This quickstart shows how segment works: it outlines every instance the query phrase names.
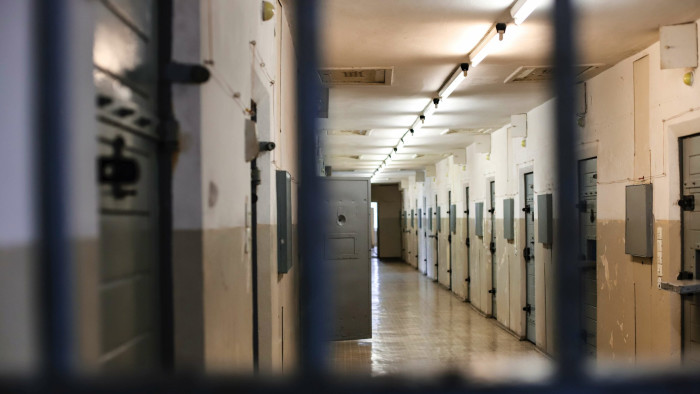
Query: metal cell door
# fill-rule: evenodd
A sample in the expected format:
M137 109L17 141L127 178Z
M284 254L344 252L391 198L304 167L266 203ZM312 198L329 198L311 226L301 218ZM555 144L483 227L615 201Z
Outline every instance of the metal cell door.
M439 281L439 233L441 229L441 221L440 208L438 204L438 197L436 193L435 198L435 213L434 211L435 219L435 232L433 236L435 249L435 257L434 264L435 276L434 281Z
M681 190L682 196L679 204L682 210L682 271L692 275L692 279L698 279L698 259L700 255L700 136L697 135L680 140L682 152L681 157L682 175ZM683 312L682 316L683 324L682 346L684 361L697 365L700 361L700 294L683 295Z
M497 316L497 300L496 296L497 278L496 246L495 216L495 205L496 201L495 196L495 181L490 181L490 207L489 211L490 215L491 231L490 240L491 263L492 273L492 287L489 291L492 296L492 315L495 319Z
M526 271L526 304L523 309L526 313L526 337L531 343L536 343L536 319L535 296L535 258L534 254L535 246L534 215L534 178L533 173L528 173L524 175L524 183L525 205L523 209L525 221L525 245L523 251L523 257L525 261Z
M114 1L95 2L96 26L94 40L93 73L97 96L97 139L99 147L98 163L100 226L99 302L100 306L100 363L103 369L110 370L146 371L158 367L160 360L159 253L158 167L157 163L159 139L156 129L157 49L156 35L157 27L155 2L146 0Z
M326 223L325 257L328 262L332 277L331 286L333 292L334 308L333 340L342 340L371 338L370 249L369 219L370 205L370 183L368 179L324 178L327 188L326 211L329 217Z
M470 226L469 195L469 187L465 187L465 212L466 216L465 223L466 227L465 236L466 237L465 242L467 250L466 255L466 268L465 272L466 278L465 277L466 285L466 298L468 302L470 299L470 284L471 280L470 273L470 252L471 254L470 245Z
M582 338L585 352L593 358L596 354L597 328L597 300L596 253L597 189L597 158L592 158L579 162L579 230L581 257L581 298L582 306L581 310Z
M451 291L453 282L452 273L453 260L452 251L452 234L454 231L454 226L456 214L454 207L451 201L451 191L448 191L448 212L449 224L447 242L448 240L448 267L447 271L449 278L449 288Z
M422 230L423 260L423 268L422 270L423 274L427 275L427 260L428 262L427 256L428 254L427 235L425 219L427 206L427 198L423 196L423 205L421 221L422 221ZM428 216L428 221L432 220Z

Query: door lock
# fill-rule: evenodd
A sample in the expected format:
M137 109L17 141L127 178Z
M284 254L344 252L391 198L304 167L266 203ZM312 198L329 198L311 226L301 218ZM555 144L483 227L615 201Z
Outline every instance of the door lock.
M523 311L525 311L527 313L531 313L532 308L530 304L527 304L524 308L523 306Z
M112 156L100 156L98 160L98 179L100 184L106 184L111 186L111 190L112 196L116 199L122 199L128 196L133 196L137 194L136 189L124 189L124 185L132 185L138 182L140 178L140 167L138 161L132 158L124 157L123 153L125 146L125 139L121 136L117 136L111 143L113 151Z
M694 195L685 195L681 197L681 198L678 202L679 207L684 211L694 211L695 207Z

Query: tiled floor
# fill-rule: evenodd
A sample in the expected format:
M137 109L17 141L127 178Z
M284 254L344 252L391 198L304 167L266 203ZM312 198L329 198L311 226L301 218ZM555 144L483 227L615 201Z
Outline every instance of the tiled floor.
M440 372L452 371L465 374L473 379L490 381L511 378L518 380L536 380L548 375L551 365L550 360L537 351L530 342L520 341L497 325L494 320L483 317L469 305L404 263L398 262L381 262L373 257L372 262L372 305L373 339L335 342L332 345L334 367L337 372L344 373L379 375L401 373L430 376Z

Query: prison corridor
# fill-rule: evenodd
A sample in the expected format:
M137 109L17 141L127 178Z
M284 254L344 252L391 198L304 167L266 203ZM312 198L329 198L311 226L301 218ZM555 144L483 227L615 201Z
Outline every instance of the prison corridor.
M371 264L372 339L340 341L332 343L332 357L333 367L336 373L377 376L399 374L409 374L413 376L426 376L447 371L463 374L473 380L492 381L507 378L523 380L540 379L550 371L550 359L537 350L533 344L517 338L497 324L495 320L484 316L448 290L403 262L383 261L373 256Z

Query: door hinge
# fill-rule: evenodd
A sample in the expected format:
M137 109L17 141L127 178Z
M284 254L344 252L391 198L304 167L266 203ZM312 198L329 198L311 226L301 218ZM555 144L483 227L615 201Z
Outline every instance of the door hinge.
M523 306L523 311L528 312L526 313L530 313L532 309L530 304L527 304L524 308Z
M678 202L679 207L684 211L694 211L695 208L694 195L685 195L681 197L681 198Z
M451 234L448 234L448 243L451 243Z
M529 261L531 258L531 250L529 247L525 247L523 250L523 258L526 260L524 261Z
M492 294L496 294L496 290L497 289L493 288L489 290L488 289L488 293Z
M526 213L530 213L531 212L531 208L530 205L526 205L524 206L526 207L522 208L522 211Z
M492 214L495 212L495 207L493 207L489 209L488 212Z
M466 246L469 248L470 246L470 239L468 236L465 241Z
M492 254L496 252L496 247L495 242L491 242L490 245L490 250Z
M470 283L471 282L471 278L469 277L468 276L465 280L465 282Z

